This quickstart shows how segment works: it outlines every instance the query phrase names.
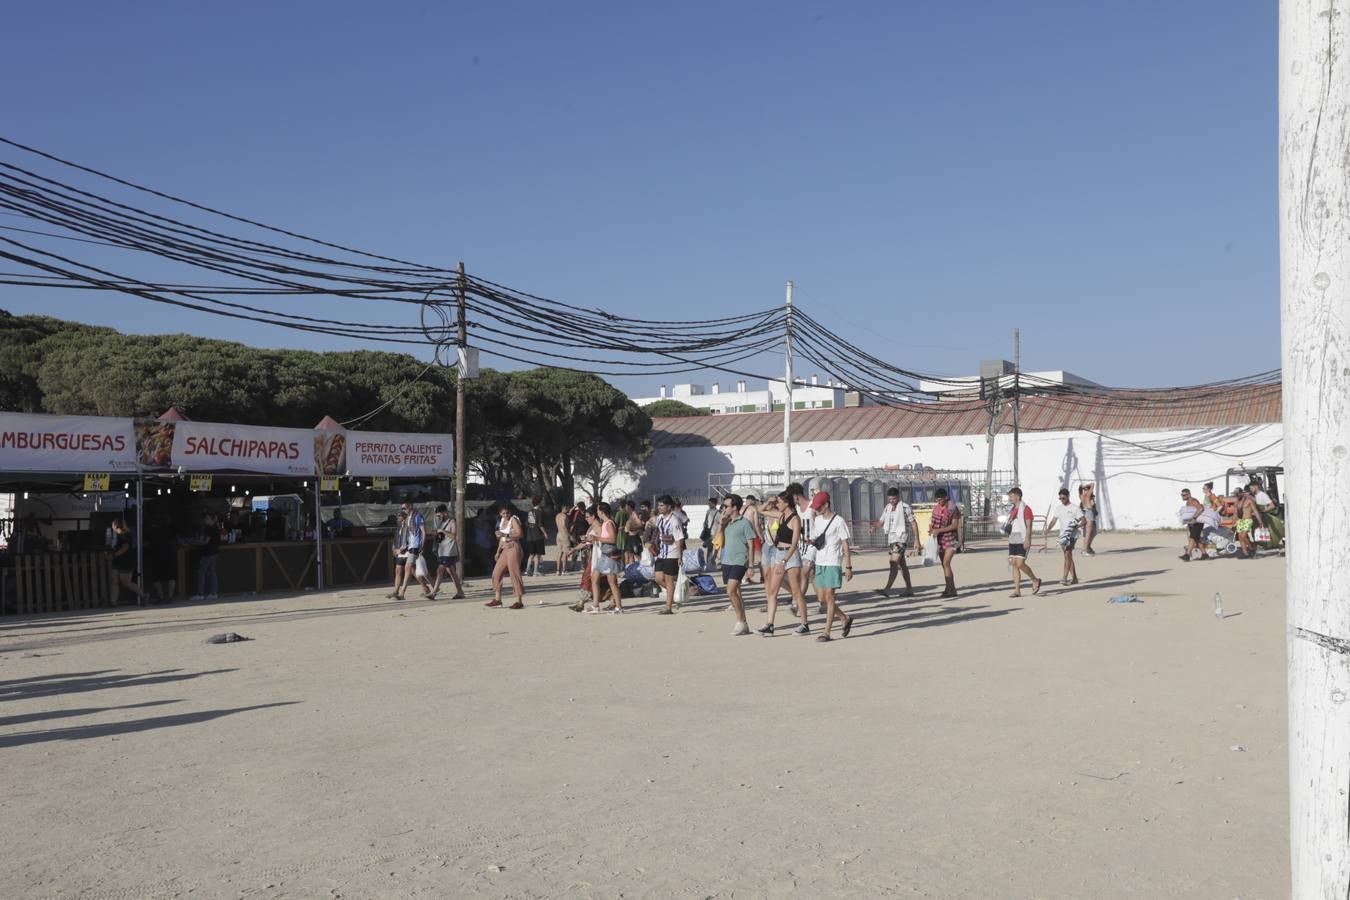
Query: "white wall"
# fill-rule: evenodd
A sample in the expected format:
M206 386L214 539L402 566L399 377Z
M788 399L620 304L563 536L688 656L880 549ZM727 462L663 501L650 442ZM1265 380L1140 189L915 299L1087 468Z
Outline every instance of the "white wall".
M1204 481L1215 480L1217 490L1223 491L1225 470L1240 465L1277 465L1283 462L1282 427L1278 424L1160 432L1125 432L1103 437L1091 432L1036 432L1021 435L1019 472L1027 500L1038 513L1049 507L1060 487L1095 480L1106 527L1122 529L1177 527L1180 488L1188 486L1197 491ZM988 446L981 435L800 443L793 445L794 472L920 464L934 468L984 471ZM708 474L782 470L782 444L719 447L699 447L657 450L648 462L644 476L615 482L608 493L615 496L634 491L644 495L667 492L691 499L708 493ZM1012 470L1013 442L1010 433L996 438L994 468Z

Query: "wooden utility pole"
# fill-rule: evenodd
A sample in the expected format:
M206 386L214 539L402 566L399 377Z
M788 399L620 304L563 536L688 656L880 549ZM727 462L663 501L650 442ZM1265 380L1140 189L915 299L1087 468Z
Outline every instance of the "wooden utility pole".
M465 529L467 469L465 438L465 383L467 375L467 324L466 313L467 295L464 263L460 261L457 267L456 291L458 336L457 345L458 361L456 383L455 460L456 484L456 503L455 507L456 539L459 551L459 561L461 584L463 578L467 547Z
M1347 135L1350 130L1350 60L1347 56L1347 9L1337 8L1339 0L1281 0L1279 7L1279 193L1284 446L1288 448L1283 496L1287 512L1287 615L1292 897L1296 900L1342 900L1350 895L1350 593L1350 557L1334 538L1350 532L1350 420L1350 162L1347 158Z

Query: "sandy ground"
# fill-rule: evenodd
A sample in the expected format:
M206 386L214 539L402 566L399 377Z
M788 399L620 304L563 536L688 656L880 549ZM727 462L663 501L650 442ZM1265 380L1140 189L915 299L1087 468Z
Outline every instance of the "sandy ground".
M1177 534L1103 535L1095 558L1078 557L1083 584L1010 599L1005 556L995 547L957 557L960 598L940 600L940 569L919 569L914 599L880 601L884 556L868 553L843 597L859 618L852 637L826 645L794 635L731 637L732 616L708 600L661 618L650 599L624 617L573 614L574 579L533 578L525 611L485 610L481 584L465 602L392 602L369 590L0 622L0 819L4 833L0 897L877 897L1275 897L1288 895L1283 559L1183 564L1176 557ZM208 635L233 629L254 641L207 646ZM1040 572L1058 578L1058 554L1032 556ZM752 625L763 622L762 592L750 591ZM1108 596L1136 592L1143 604L1108 605ZM1227 619L1215 620L1213 592L1222 590Z

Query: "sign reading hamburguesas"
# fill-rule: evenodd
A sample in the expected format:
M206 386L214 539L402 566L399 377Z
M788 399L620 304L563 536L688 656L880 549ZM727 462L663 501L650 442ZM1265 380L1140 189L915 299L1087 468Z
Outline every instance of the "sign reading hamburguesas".
M95 472L135 472L136 464L131 420L105 417L5 413L0 415L0 471Z

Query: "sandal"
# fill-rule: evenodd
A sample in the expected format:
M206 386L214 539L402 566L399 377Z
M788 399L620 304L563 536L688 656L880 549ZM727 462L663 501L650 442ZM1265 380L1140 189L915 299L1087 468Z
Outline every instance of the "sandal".
M523 609L525 604L518 600L506 608L516 610Z
M1038 595L1041 589L1043 583L1041 579L1038 579L1033 583L1032 592L1033 595Z
M484 604L487 607L501 607L502 605L501 601L495 599Z
M1009 598L1019 598L1023 595L1019 592L1014 592L1009 594Z
M827 634L823 634L816 637L816 642L829 642L833 639Z
M673 615L675 610L668 608L663 608L658 610L656 614L661 615Z
M847 637L851 630L854 621L854 617L850 615L845 617L845 621L841 637Z

